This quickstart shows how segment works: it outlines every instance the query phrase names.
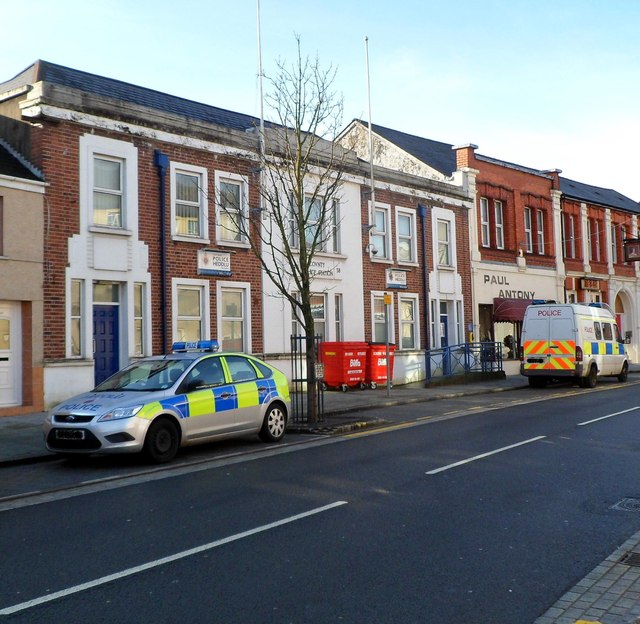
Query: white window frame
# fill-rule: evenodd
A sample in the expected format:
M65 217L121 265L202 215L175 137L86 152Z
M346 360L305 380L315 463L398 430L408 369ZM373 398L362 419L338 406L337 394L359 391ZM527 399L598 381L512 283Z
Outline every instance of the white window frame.
M544 211L538 208L535 213L536 219L536 233L537 255L544 255L545 251L544 226Z
M621 248L620 246L622 257L621 255L622 264L626 265L628 264L624 259L624 242L627 237L627 229L625 224L621 224L620 227L621 236L620 238L621 244Z
M371 334L373 342L382 342L382 340L378 341L376 337L376 325L381 324L374 319L375 302L382 300L383 305L384 307L384 301L385 291L372 291L370 296L371 324ZM389 334L388 339L389 343L395 343L395 307L394 302L395 300L394 293L389 293L392 298L391 303L389 306Z
M91 134L85 134L79 138L80 218L80 230L85 231L130 236L137 233L138 229L138 150L132 143ZM121 172L122 188L121 223L120 227L114 227L95 224L93 217L94 164L94 157L119 160L122 164Z
M393 255L391 233L391 205L377 202L375 206L372 210L372 220L369 222L376 225L371 233L370 240L371 246L377 250L376 254L371 253L371 259L379 261L392 261ZM378 230L377 224L381 221L385 228L382 232ZM378 217L382 217L379 222Z
M143 282L134 282L132 290L133 302L131 309L133 320L133 336L132 351L134 356L140 357L146 354L146 333L147 285ZM136 300L139 294L140 300L140 314L136 314ZM140 344L140 349L136 348L138 341ZM139 323L139 330L137 326Z
M344 341L344 330L343 307L343 297L342 293L335 293L334 298L334 339L337 341Z
M436 221L437 252L437 260L438 266L449 267L453 267L453 253L451 221L447 219L437 218ZM440 237L440 224L445 225L446 239L442 240ZM445 262L442 262L441 257L441 248L446 249L447 258Z
M503 202L500 200L494 200L495 235L496 237L496 248L501 250L505 248L504 231L504 211Z
M481 197L480 200L480 210L481 232L481 245L486 248L490 247L490 231L489 208L489 203L487 198Z
M171 230L173 239L186 242L205 243L209 243L208 192L208 174L206 168L171 161L170 166L170 193L171 215ZM198 177L200 186L198 195L199 203L199 234L195 235L184 234L177 231L176 192L176 174L180 173Z
M251 294L251 286L249 282L219 281L216 284L217 315L216 324L217 329L215 337L219 339L221 348L222 348L222 338L223 334L222 329L224 321L228 319L223 314L223 309L222 300L225 292L242 292L242 312L243 334L243 352L252 353ZM229 317L236 320L240 317Z
M524 222L525 244L525 251L528 253L533 253L532 221L532 209L529 207L524 207Z
M250 245L244 232L246 232L249 215L248 199L249 195L249 184L248 177L233 173L222 171L216 171L215 175L216 219L216 240L218 244L227 246L246 247ZM235 240L224 237L224 230L221 217L224 212L221 203L222 195L221 190L221 186L224 182L240 185L240 190L239 194L240 200L240 205L239 209L243 223L240 234L240 240Z
M67 298L69 310L68 319L68 334L67 355L70 358L82 358L85 354L85 327L84 320L86 317L86 307L85 280L73 278L69 280L69 292ZM73 295L74 285L79 289L79 313L74 315L73 304ZM72 338L74 325L77 326L79 341L77 352L74 352Z
M416 350L421 348L420 343L419 300L418 295L403 293L398 295L398 330L399 342L397 346L398 350ZM402 343L403 337L403 327L410 324L413 328L413 336L414 342L413 346L404 347ZM410 302L413 308L414 319L410 321L405 321L402 317L402 306L403 302Z
M210 333L210 284L208 280L202 280L183 278L172 278L172 342L181 340L178 336L177 332L178 318L178 292L180 288L190 289L200 288L201 292L201 339L206 340L211 338Z
M457 265L456 223L455 220L455 213L450 209L438 207L433 207L431 215L431 240L435 242L432 246L432 254L433 266L441 270L448 272L456 269ZM439 261L439 247L437 243L439 239L438 230L438 222L443 221L448 222L449 242L449 265L442 265Z
M325 341L329 339L330 320L329 313L329 303L327 293L319 292L312 292L311 297L323 297L323 317L318 321L324 326L323 339ZM291 314L292 326L292 335L304 335L304 328L297 318L292 306ZM299 302L300 296L297 292L293 295ZM314 330L314 336L319 334ZM314 318L314 327L316 322Z
M597 219L593 219L593 223L595 228L594 236L595 240L595 257L593 261L600 262L601 258L600 245L600 236L599 223Z
M414 210L409 210L397 207L396 210L396 240L397 258L398 264L406 264L417 265L417 260L416 222L416 215ZM403 259L400 257L401 243L406 242L409 248L409 259ZM402 219L407 219L409 224L409 234L400 234L400 223Z
M611 264L617 264L618 258L617 238L616 229L616 225L612 223L610 227L611 245Z
M564 254L565 258L575 259L576 255L575 240L575 218L573 214L566 214L564 222L565 226L564 239Z

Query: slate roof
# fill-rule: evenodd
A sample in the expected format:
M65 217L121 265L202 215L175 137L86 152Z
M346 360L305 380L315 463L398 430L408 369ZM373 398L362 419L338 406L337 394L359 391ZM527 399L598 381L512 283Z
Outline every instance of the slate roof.
M560 189L565 196L586 202L620 209L636 213L640 213L640 204L614 190L590 185L565 178L560 177Z
M26 180L37 181L43 181L43 176L36 168L23 158L4 141L0 138L0 176L8 176Z
M257 127L260 120L256 117L235 112L171 95L158 91L55 64L47 61L38 60L12 79L0 84L0 94L42 81L96 95L120 100L141 106L242 131Z
M413 135L381 126L376 124L372 124L372 131L394 144L413 156L444 175L451 176L457 167L456 162L456 157L452 144L445 143ZM360 120L357 121L368 127L368 122Z

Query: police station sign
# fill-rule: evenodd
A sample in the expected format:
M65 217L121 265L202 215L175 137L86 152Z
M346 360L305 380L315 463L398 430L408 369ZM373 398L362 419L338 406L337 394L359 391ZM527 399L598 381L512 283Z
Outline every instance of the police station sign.
M204 275L216 275L231 276L231 261L230 263L231 253L205 249L198 250L197 267L197 273Z

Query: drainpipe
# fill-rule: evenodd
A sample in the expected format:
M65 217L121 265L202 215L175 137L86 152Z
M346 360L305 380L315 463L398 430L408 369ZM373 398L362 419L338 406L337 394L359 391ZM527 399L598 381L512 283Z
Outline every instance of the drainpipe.
M167 155L156 149L154 155L154 165L158 168L160 199L160 261L161 265L160 284L160 292L161 300L160 304L161 318L162 354L166 354L167 336L167 313L166 290L167 275L166 260L166 235L165 231L166 213L165 177L169 163L169 159Z
M430 347L429 303L428 286L427 240L427 233L426 226L427 208L418 202L418 209L422 230L422 246L423 268L423 307L425 330L425 369L427 382L431 381L431 371L429 351Z

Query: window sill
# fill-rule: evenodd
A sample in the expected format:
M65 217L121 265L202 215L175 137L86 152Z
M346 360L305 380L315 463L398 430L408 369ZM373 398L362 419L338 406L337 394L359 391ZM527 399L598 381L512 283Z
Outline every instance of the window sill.
M369 255L370 260L374 263L387 264L394 264L394 260L390 258L377 258L379 257L373 255Z
M133 236L133 231L127 229L121 228L116 228L105 226L101 226L93 225L88 227L88 231L95 234L106 234L110 235L119 236L129 237Z
M402 266L419 267L419 263L412 261L399 261L396 263L400 266Z
M250 249L250 244L246 242L238 241L230 241L218 239L216 242L216 247L228 247L244 249Z
M451 265L442 265L438 264L436 268L440 271L450 272L454 272L456 271L456 267Z
M179 242L191 243L200 244L209 244L211 241L207 238L201 238L201 237L177 235L172 235L172 240Z

